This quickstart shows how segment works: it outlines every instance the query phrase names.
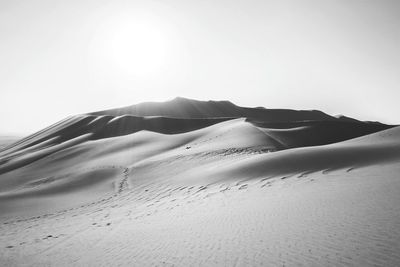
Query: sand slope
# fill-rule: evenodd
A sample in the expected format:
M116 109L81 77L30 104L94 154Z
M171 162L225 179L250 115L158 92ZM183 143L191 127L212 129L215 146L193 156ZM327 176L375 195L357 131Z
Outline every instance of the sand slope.
M323 119L291 121L270 121L266 116L263 121L255 117L236 118L229 109L243 109L225 101L222 106L214 102L203 118L170 118L156 109L142 109L156 113L158 117L141 117L137 114L90 114L71 117L40 132L13 144L0 152L0 244L0 259L3 265L56 266L193 266L340 266L396 266L400 264L400 193L399 165L400 159L400 128L331 117ZM206 109L207 103L178 99L171 103L183 102ZM167 102L162 111L172 108L172 104ZM215 118L216 113L230 116ZM180 110L188 110L187 106L179 105Z
M312 146L334 143L376 132L391 128L391 126L378 123L362 122L354 120L333 117L319 111L302 111L239 107L227 101L199 101L182 98L177 98L170 101L138 104L130 107L73 116L63 120L0 150L0 174L19 168L56 152L89 140L98 140L129 135L143 130L166 134L179 134L193 131L217 124L224 121L243 118L264 132L270 142L274 143L274 150L280 150L297 147Z
M19 141L20 137L12 136L0 136L0 149L1 149L8 146L13 143L15 143L18 139Z

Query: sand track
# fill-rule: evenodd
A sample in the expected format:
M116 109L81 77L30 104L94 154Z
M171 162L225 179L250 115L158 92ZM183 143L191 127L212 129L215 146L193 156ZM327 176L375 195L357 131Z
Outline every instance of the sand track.
M396 266L400 261L397 252L400 247L400 241L395 238L398 234L398 206L389 204L398 201L397 189L400 185L395 173L389 174L392 167L388 166L382 170L389 171L385 179L375 180L376 171L364 169L348 173L344 170L323 175L319 173L277 177L224 184L215 184L192 187L177 187L172 184L158 187L158 194L153 197L140 199L147 195L145 190L155 190L155 186L149 185L143 188L130 189L115 197L63 213L17 222L2 224L0 240L3 244L12 247L3 249L2 258L11 265L27 262L32 266L42 266L48 264L60 266L76 265L85 266L130 265L206 265L210 266L233 265L265 266L265 264L292 266L304 265L343 266L354 265L373 266L377 265ZM12 243L9 238L16 229L25 229ZM16 259L13 255L21 252L25 255ZM382 207L379 212L372 213L377 205ZM379 194L382 189L386 189L386 195Z

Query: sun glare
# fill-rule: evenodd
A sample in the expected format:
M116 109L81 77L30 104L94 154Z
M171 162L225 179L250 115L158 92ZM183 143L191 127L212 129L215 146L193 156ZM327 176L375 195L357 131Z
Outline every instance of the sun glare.
M106 30L102 32L103 48L102 56L116 71L133 77L144 78L155 75L165 69L173 57L173 52L171 39L168 29L157 17L149 15L143 16L113 18L108 24Z

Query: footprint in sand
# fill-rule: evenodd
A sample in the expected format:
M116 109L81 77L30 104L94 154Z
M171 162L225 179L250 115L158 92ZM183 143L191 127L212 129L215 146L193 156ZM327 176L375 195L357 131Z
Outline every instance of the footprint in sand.
M195 194L204 190L207 189L207 186L202 186L198 187L198 190L193 194Z
M226 186L226 187L221 189L220 192L224 192L230 190L230 187Z
M266 183L260 186L262 187L260 188L265 187L267 187L265 186L270 187L272 185L271 182L268 182Z
M308 173L302 173L297 177L299 178L303 178L307 177Z
M245 185L241 185L238 189L239 190L243 190L249 187L248 186L247 184L243 184Z

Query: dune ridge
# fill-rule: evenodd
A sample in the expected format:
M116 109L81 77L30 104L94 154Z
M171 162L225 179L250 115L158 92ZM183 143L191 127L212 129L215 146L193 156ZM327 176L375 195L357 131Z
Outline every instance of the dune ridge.
M280 144L274 149L278 150L297 147L323 145L338 142L394 127L388 125L345 119L337 118L318 111L299 111L278 109L242 108L228 101L200 101L181 98L176 98L166 102L152 102L135 105L129 107L73 116L67 118L0 150L0 160L5 166L0 166L0 174L31 162L40 157L36 155L38 150L46 149L47 153L38 153L44 156L49 154L49 146L57 146L68 141L90 135L89 140L95 140L132 134L139 131L146 130L166 134L177 134L196 130L228 120L243 118L264 131L269 138ZM18 160L18 155L35 152L29 160ZM19 163L8 163L18 161Z

